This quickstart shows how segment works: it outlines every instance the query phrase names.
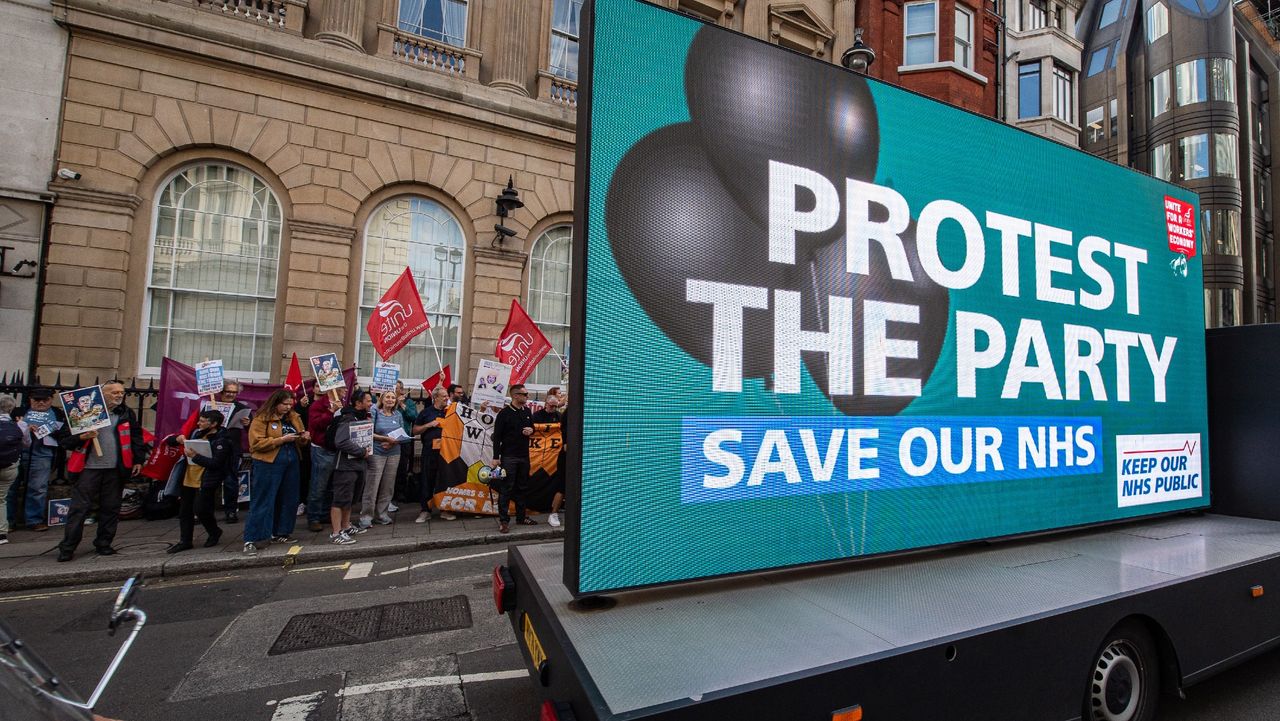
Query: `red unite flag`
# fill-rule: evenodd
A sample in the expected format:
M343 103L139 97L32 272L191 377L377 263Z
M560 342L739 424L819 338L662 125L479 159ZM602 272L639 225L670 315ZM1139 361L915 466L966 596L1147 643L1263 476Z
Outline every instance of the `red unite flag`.
M512 366L511 384L523 383L552 348L551 344L517 301L513 299L508 321L497 343L496 356L498 361Z
M451 378L450 365L445 365L442 369L422 382L422 387L429 392L433 392L436 387L442 387L447 389L451 384Z
M418 335L430 327L415 283L408 266L381 298L375 307L366 328L374 349L383 360L388 360Z

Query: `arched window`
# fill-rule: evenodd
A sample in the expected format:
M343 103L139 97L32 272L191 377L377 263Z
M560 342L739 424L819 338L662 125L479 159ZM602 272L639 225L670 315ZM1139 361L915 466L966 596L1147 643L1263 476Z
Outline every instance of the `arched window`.
M568 346L571 300L572 256L572 230L570 226L559 226L546 231L534 244L530 258L529 295L528 312L557 352L563 354L570 350ZM563 384L561 360L550 353L537 367L526 383L543 388Z
M465 242L461 227L452 214L437 202L422 197L402 196L386 202L374 211L367 224L360 301L360 317L357 330L358 360L361 377L369 377L377 359L364 329L376 303L406 267L410 267L431 327L415 338L390 360L401 365L401 376L409 386L437 372L442 365L451 365L453 374L458 375L458 336L461 319L465 262Z
M163 187L157 200L147 287L147 328L143 336L144 372L157 372L165 356L186 363L221 358L229 375L265 379L270 371L279 262L282 214L279 202L265 183L247 170L226 164L210 163L184 168Z

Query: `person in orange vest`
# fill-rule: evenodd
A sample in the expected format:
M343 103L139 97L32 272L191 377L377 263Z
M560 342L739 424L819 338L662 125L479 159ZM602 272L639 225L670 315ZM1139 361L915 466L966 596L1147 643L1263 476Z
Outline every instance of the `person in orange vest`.
M85 519L95 500L99 507L96 536L93 544L97 554L104 556L114 555L116 551L112 545L117 528L124 483L129 477L138 475L148 452L141 427L133 411L123 404L126 389L121 381L111 381L101 386L112 424L109 428L72 435L64 425L56 432L60 446L67 451L67 470L72 482L71 504L62 542L58 546L57 562L70 561L82 538ZM92 448L95 437L101 450L101 456Z

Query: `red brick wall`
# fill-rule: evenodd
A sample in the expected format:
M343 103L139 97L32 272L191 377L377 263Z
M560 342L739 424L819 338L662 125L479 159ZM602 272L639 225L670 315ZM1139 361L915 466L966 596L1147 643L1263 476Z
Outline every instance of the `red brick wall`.
M973 71L987 79L985 84L971 76L952 68L946 68L898 73L903 61L904 29L904 7L900 0L874 0L858 5L857 24L865 29L864 41L875 50L877 56L870 75L953 105L993 117L997 116L997 67L996 47L998 23L986 21L986 10L975 0L938 0L938 62L954 61L955 9L958 4L972 12L974 27L974 60Z

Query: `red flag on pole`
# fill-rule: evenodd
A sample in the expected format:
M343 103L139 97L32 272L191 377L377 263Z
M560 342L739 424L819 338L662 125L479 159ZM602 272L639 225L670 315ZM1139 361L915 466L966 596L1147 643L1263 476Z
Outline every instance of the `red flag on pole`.
M303 379L299 361L295 351L292 356L291 364L284 382L284 387L292 391L296 394L303 389Z
M497 343L496 357L499 362L513 365L511 384L523 383L552 348L551 344L517 301L513 299L508 321Z
M445 365L442 369L422 382L422 387L430 393L437 387L443 387L447 389L451 382L450 365Z
M384 360L388 360L418 335L430 327L419 293L409 268L404 271L390 287L375 307L366 328L368 335L377 354Z

